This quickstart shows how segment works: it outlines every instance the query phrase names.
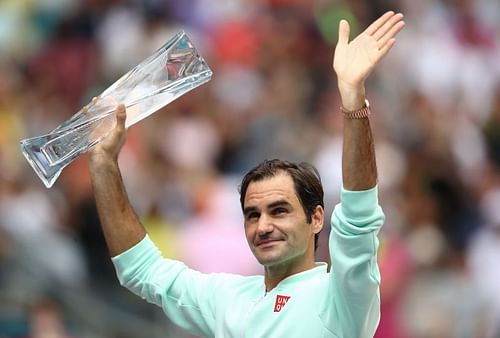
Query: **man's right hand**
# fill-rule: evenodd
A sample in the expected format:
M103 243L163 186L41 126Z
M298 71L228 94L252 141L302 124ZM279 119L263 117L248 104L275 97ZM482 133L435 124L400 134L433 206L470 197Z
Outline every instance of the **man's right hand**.
M120 103L115 110L116 120L116 125L112 131L99 143L94 148L90 150L89 155L91 164L97 164L111 160L113 162L117 162L118 156L126 140L127 134L127 129L125 128L126 114L126 110L124 105Z
M146 234L145 230L134 211L128 199L122 179L117 159L120 152L125 142L127 131L125 127L126 113L124 104L119 104L115 110L116 120L116 125L106 137L89 152L89 162L91 179L97 208L103 231L111 256L115 256L127 250L142 240Z

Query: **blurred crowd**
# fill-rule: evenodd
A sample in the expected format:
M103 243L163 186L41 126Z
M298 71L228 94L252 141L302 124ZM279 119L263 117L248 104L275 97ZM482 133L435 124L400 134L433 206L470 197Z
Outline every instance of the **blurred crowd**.
M388 218L382 231L379 260L382 276L382 317L377 338L500 338L500 2L496 0L217 0L1 0L0 5L0 337L190 337L176 330L159 310L119 287L105 246L92 195L85 154L66 168L52 189L46 189L21 154L19 140L48 133L183 28L214 72L212 80L129 129L128 141L119 159L130 200L149 233L165 255L181 260L203 272L225 271L248 275L262 273L245 242L238 196L238 184L244 172L268 157L313 163L322 175L329 213L338 202L341 183L341 140L342 120L335 76L331 66L339 19L349 19L353 36L388 9L404 12L406 25L395 46L367 83L367 94L371 104L379 173L380 201ZM328 261L328 226L321 232L318 260Z

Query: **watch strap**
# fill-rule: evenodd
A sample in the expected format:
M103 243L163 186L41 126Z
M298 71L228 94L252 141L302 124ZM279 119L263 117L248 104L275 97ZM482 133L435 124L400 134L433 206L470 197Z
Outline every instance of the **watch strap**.
M371 115L370 106L368 100L365 99L365 104L362 108L355 110L348 110L341 106L340 109L346 119L360 119L367 118Z

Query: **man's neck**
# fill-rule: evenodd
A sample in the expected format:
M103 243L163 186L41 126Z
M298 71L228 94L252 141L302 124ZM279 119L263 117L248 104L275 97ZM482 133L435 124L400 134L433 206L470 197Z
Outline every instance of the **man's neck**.
M268 292L275 288L281 281L290 276L301 272L309 270L315 267L315 263L314 259L310 259L299 264L290 264L289 262L265 267L265 280L266 292Z

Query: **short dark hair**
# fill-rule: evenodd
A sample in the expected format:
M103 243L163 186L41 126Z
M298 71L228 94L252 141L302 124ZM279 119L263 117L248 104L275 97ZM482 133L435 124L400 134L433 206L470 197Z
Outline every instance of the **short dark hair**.
M250 183L273 177L280 173L284 172L290 175L294 183L295 191L306 215L306 219L307 223L311 223L313 213L319 204L324 210L324 194L320 176L316 168L311 164L304 162L297 164L287 161L276 159L271 160L266 160L259 164L248 172L244 177L239 188L240 194L240 203L243 211L247 188ZM315 250L317 249L319 233L315 235Z

